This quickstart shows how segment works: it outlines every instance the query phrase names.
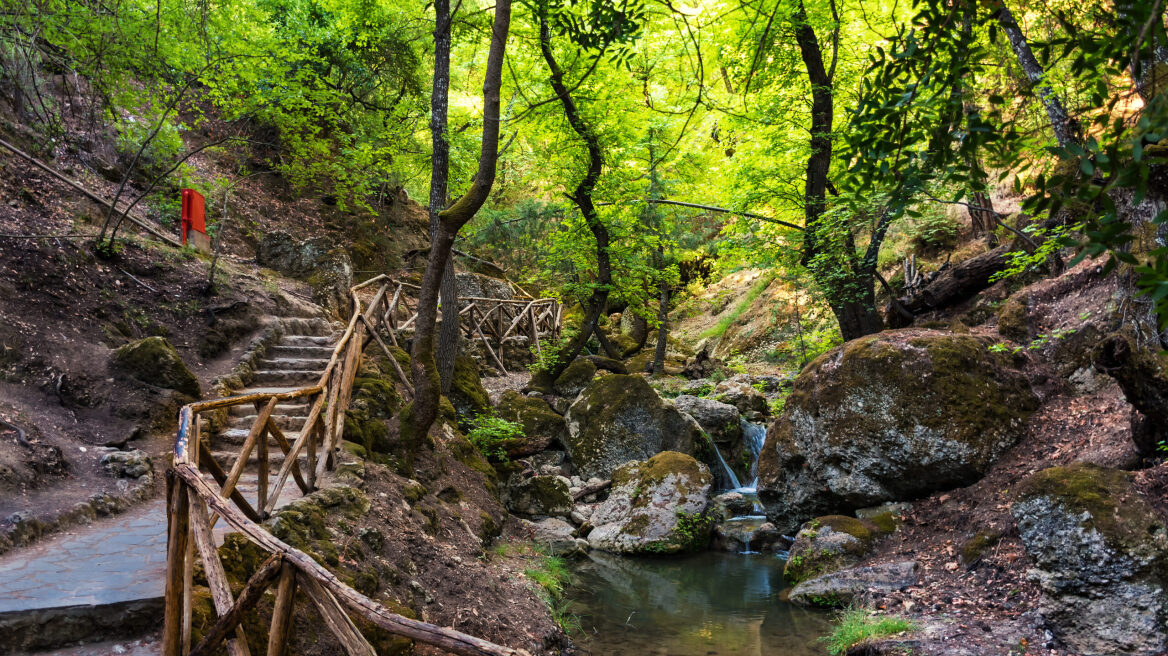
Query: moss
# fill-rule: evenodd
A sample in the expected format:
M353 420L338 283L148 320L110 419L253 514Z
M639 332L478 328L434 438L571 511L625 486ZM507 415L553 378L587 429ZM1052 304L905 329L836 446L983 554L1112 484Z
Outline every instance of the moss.
M137 380L163 388L173 389L194 397L202 396L199 381L185 364L173 346L163 337L156 336L138 340L115 350L112 357L114 365Z
M890 511L875 515L867 519L881 532L886 534L895 532L901 523L899 516Z
M466 431L469 427L469 422L476 416L489 413L490 409L489 396L482 384L477 363L469 357L464 355L459 355L455 360L449 396L450 401L457 412L457 419L461 428Z
M495 409L495 416L521 424L525 438L517 443L507 446L507 452L510 457L520 457L534 454L545 449L554 443L562 443L566 430L564 419L543 399L525 396L512 390L506 390Z
M698 487L712 483L712 475L701 468L700 464L693 456L673 451L664 451L653 456L643 463L634 463L623 466L615 471L612 478L613 486L617 487L634 481L640 489L660 484L669 475L678 475L678 481L688 480Z
M608 336L611 343L622 359L627 357L637 352L640 348L635 339L628 335L621 333Z
M1028 320L1027 297L1021 297L1013 296L998 311L997 316L999 333L1007 338L1020 343L1028 342L1030 334Z
M445 503L451 504L458 503L463 497L462 493L455 486L447 486L438 492L436 496Z
M595 375L597 370L595 364L584 358L576 358L556 379L554 385L556 392L564 396L575 396L578 392L586 387Z
M881 533L878 526L869 521L840 515L833 515L816 518L804 524L796 540L796 546L805 545L805 548L793 549L784 569L784 576L789 583L795 584L854 565L864 555L868 552L876 536ZM833 544L832 548L822 548L823 543L816 543L818 533L828 528L834 532L850 535L856 540Z
M1132 485L1132 475L1127 472L1086 463L1076 463L1065 467L1054 467L1036 473L1024 481L1019 490L1019 499L1046 497L1057 501L1074 514L1083 514L1082 526L1099 532L1107 543L1118 550L1125 551L1147 544L1153 537L1164 532L1166 527L1149 503L1136 493Z
M385 454L393 450L386 421L400 410L402 402L395 385L385 377L356 377L354 381L352 400L345 417L344 439L363 446L368 454Z
M995 529L981 529L964 542L961 548L960 557L962 563L968 566L973 564L982 558L985 552L997 545L1000 541L1002 537L1001 532Z
M403 486L402 491L403 497L411 504L415 503L422 499L427 493L427 489L422 484L412 480L408 480Z
M645 372L653 361L655 353L651 350L644 350L629 359L626 364L628 371L635 373Z

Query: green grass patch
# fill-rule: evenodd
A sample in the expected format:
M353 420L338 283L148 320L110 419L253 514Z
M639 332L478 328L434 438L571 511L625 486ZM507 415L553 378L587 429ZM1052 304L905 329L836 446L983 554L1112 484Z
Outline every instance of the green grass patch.
M721 337L761 295L774 279L773 273L762 276L751 288L743 299L714 326L704 331L698 336L698 340L713 337Z
M893 616L876 616L870 611L862 609L849 609L840 613L833 632L821 639L826 643L829 655L836 656L846 653L849 648L868 641L894 635L915 629L915 625L907 619Z

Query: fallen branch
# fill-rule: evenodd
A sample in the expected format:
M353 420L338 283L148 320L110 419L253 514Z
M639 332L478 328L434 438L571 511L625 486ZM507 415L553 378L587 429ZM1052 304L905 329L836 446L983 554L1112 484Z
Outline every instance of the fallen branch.
M26 448L31 448L31 443L29 443L26 437L26 432L21 428L13 423L8 422L4 420L0 420L0 426L3 426L15 431L17 443Z
M612 486L612 480L606 480L596 484L588 485L582 488L572 496L573 501L577 501L584 498L608 489Z

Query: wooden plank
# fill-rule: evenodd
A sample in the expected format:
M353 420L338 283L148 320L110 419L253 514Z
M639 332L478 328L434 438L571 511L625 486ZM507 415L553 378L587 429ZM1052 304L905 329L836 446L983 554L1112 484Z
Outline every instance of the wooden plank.
M194 540L200 554L214 606L219 617L223 618L235 604L227 577L214 542L210 520L204 502L196 496L190 504L192 518L191 523L194 530ZM229 656L246 656L250 654L242 627L235 623L235 638L227 640L227 648Z
M350 344L350 356L340 380L340 387L337 400L336 417L337 424L331 436L326 436L326 445L317 464L316 477L318 481L323 475L326 468L333 469L334 450L340 443L343 438L344 426L344 419L351 396L352 385L356 375L364 345L364 326L363 324L354 331L354 337Z
M260 433L257 444L257 507L265 507L268 499L269 453L268 437L269 433L268 426L272 423L270 413ZM260 405L257 404L257 411Z
M227 476L211 452L209 446L203 442L198 445L201 453L200 464L206 467L221 488L227 480ZM229 497L250 520L257 522L262 521L260 516L238 490L234 490Z
M291 445L282 431L271 417L268 418L268 432L275 440L277 444L286 457L291 450ZM302 475L298 462L294 462L292 466L292 474L295 481L298 486L304 494L309 494L312 490L307 484Z
M530 321L530 336L535 345L538 356L542 356L542 348L540 343L539 334L538 323L535 317L535 313L534 308L529 308L528 310Z
M520 651L488 642L461 632L397 615L349 587L308 555L279 540L259 525L249 520L228 501L217 496L216 490L188 465L178 465L173 471L231 525L248 539L269 552L279 552L303 574L317 581L336 596L339 601L372 622L392 633L433 645L462 656L520 656Z
M501 339L504 340L522 323L525 318L529 317L531 306L534 302L528 304L520 313L516 314Z
M290 400L313 394L321 389L324 384L319 382L315 385L277 394L265 393L258 393L226 397L193 403L185 407L196 413L222 408L248 404L257 401L265 401L274 398L279 401Z
M183 649L182 641L184 577L184 564L187 551L189 520L189 504L187 487L179 476L168 473L167 499L168 517L167 566L164 601L163 654L167 656L181 656ZM180 463L179 467L189 467Z
M281 568L268 639L267 656L284 656L287 651L287 645L293 610L296 585L295 567L285 562Z
M326 625L334 635L341 643L347 654L351 656L377 656L376 652L345 612L335 597L310 576L302 574L297 576L299 584L305 591L321 613Z
M485 336L483 335L482 331L476 328L478 335L491 356L499 367L501 372L505 375L507 372L500 358L491 347Z
M182 644L184 653L189 652L192 638L193 604L193 583L194 551L193 526L188 521L188 535L186 543L186 550L183 557L183 602L182 625Z
M323 429L323 425L319 417L309 434L309 438L306 456L307 464L307 473L309 485L315 489L316 485L315 470L315 465L317 454L318 445Z

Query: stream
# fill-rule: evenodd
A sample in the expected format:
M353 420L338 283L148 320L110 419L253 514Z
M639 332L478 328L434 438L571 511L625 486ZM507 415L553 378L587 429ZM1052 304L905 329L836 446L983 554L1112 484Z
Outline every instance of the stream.
M764 656L821 656L825 649L819 640L830 628L831 613L807 609L779 600L784 587L785 552L761 554L750 550L749 537L744 552L709 551L674 558L632 558L594 551L575 566L573 584L567 592L570 611L578 617L581 630L572 636L579 647L598 656ZM765 439L765 426L742 421L743 439L752 456L749 485L744 486L714 447L722 471L714 472L720 492L735 491L754 501L754 514L731 518L727 523L740 523L748 537L766 519L756 501L757 462Z

